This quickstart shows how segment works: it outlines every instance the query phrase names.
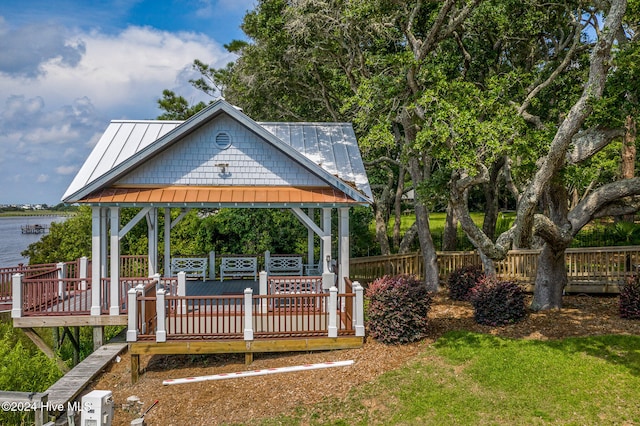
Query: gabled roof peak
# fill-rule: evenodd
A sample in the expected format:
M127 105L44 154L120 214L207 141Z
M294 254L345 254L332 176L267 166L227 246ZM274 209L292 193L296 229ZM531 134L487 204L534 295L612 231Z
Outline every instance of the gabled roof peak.
M167 149L194 135L222 114L226 115L270 146L274 148L318 178L360 203L368 203L373 200L351 124L345 123L257 123L223 99L218 99L186 121L130 120L113 120L67 190L63 198L63 202L75 202L98 190L104 189L115 183L124 176L141 167ZM212 184L203 181L203 185Z

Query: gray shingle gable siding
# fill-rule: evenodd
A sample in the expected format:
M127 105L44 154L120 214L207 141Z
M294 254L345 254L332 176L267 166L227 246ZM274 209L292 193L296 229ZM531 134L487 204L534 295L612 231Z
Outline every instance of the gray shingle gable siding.
M116 182L122 185L245 185L266 184L276 186L323 186L327 184L302 166L294 162L283 153L270 145L229 117L222 115L188 136L180 143L172 146L148 161L141 167ZM231 138L231 145L225 149L218 148L215 143L215 136L221 131L227 132ZM228 164L224 174L219 164Z

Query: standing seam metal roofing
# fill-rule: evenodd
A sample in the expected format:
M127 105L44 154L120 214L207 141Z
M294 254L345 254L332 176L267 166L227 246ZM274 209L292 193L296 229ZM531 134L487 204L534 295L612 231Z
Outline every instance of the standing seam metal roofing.
M338 178L349 186L357 188L367 199L372 200L372 195L353 129L349 123L259 123L248 121L262 128L324 170L331 175ZM114 120L109 125L67 190L63 198L65 200L97 182L114 169L152 145L161 138L180 127L184 121L131 120ZM251 119L243 115L239 118L246 121Z

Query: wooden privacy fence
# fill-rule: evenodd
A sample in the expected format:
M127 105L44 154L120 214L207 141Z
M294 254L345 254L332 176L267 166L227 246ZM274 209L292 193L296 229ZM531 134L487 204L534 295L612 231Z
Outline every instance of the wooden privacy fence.
M567 292L601 293L617 293L621 284L640 270L640 246L631 246L627 247L600 247L567 249L565 253L568 281ZM411 274L424 277L422 257L419 252L400 255L378 256L350 259L350 278L366 284L385 275ZM497 274L501 279L515 281L526 286L528 290L532 290L535 280L539 250L511 250L504 260L496 263ZM464 252L437 252L437 259L440 282L446 282L451 272L464 266L481 264L480 257L476 251Z

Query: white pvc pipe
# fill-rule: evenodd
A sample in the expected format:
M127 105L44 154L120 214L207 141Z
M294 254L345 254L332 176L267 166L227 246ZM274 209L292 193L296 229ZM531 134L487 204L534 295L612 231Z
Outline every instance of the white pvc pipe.
M259 370L243 371L231 373L223 373L214 375L193 377L174 379L168 379L163 381L163 385L167 385L191 383L213 380L220 380L243 377L247 377L292 372L328 368L353 365L354 361L352 360L346 360L348 361L324 362L326 363L309 364L296 366L264 369Z

